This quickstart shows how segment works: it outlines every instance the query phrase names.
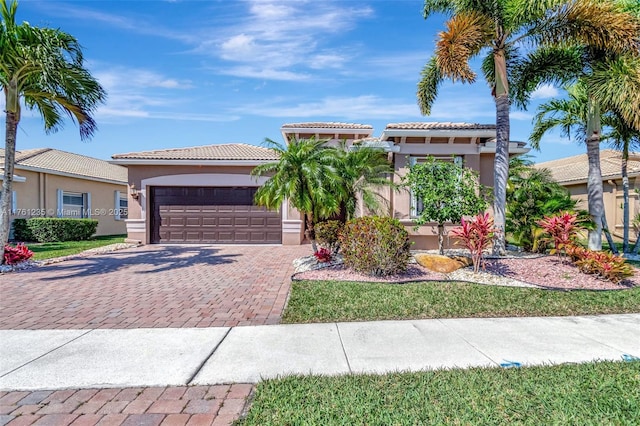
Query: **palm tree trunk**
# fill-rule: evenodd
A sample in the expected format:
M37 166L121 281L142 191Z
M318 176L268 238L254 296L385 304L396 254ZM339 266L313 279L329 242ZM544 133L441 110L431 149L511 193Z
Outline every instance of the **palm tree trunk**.
M2 257L0 257L0 263L4 263L4 248L8 241L10 228L11 210L11 199L12 192L15 157L16 137L17 133L18 119L17 114L13 112L6 112L6 133L4 173L2 185L2 191L0 197L0 244L2 252Z
M506 195L506 188L508 179L509 165L509 153L510 123L509 114L510 104L508 94L509 90L504 50L499 49L494 52L495 75L496 132L496 151L494 163L494 199L493 203L494 217L494 226L496 230L494 239L493 254L501 256L506 253L505 237Z
M501 256L505 254L505 228L506 206L506 187L509 169L509 135L510 131L509 118L509 100L507 95L495 98L496 105L497 119L496 133L497 131L496 153L494 163L494 220L496 231L494 239L493 254Z
M629 143L624 143L623 148L621 169L623 189L623 253L629 253L629 228L630 224L629 199L629 183L627 165L628 167Z
M307 212L305 215L306 220L305 235L310 242L311 243L313 252L316 253L318 250L315 237L314 220L313 213Z
M586 139L588 162L588 180L587 184L588 200L588 209L596 228L589 230L588 237L588 245L589 249L599 251L602 249L602 226L604 213L603 190L600 162L600 155L599 148L601 136L600 111L599 106L590 96L588 101L587 126L587 141Z

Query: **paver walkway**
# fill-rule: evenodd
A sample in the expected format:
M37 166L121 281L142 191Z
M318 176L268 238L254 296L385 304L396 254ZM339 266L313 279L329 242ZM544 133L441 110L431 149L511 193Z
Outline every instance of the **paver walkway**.
M252 384L234 384L229 385L178 387L89 389L23 392L18 391L0 392L0 425L69 425L80 426L107 425L148 426L209 425L217 426L230 425L240 415L253 388Z
M293 272L292 259L312 253L309 246L180 246L147 245L141 247L57 263L48 266L0 275L0 329L157 328L205 327L272 324L279 323L289 289L290 277Z

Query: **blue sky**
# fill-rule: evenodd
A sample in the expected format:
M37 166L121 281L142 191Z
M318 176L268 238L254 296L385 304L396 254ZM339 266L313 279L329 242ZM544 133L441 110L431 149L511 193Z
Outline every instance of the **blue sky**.
M70 121L57 133L47 136L42 129L42 121L36 114L24 112L18 133L18 149L51 147L104 159L116 153L189 146L240 142L258 145L267 137L281 141L279 129L283 123L310 121L341 121L371 124L379 136L387 123L411 121L456 121L495 123L495 109L488 87L480 75L474 85L444 83L430 117L420 116L415 94L420 71L432 53L437 33L443 28L444 16L422 19L422 0L329 0L97 1L79 0L66 2L21 0L18 9L18 21L26 20L33 25L55 27L74 35L83 46L88 67L108 92L108 100L96 113L99 130L90 142L81 142L76 126ZM536 104L560 93L554 87L542 87L536 93L528 111L513 110L511 118L511 140L528 140ZM541 152L532 151L536 162L583 153L585 147L551 134L543 140Z

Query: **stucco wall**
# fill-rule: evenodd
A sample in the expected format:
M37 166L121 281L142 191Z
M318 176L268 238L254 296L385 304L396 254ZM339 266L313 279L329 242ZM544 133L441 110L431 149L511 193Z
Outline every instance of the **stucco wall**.
M57 189L67 192L86 193L91 194L91 218L99 220L96 235L111 235L126 234L125 221L116 219L115 210L115 192L120 191L124 197L127 192L127 186L38 172L16 169L16 174L26 178L26 182L14 182L13 187L17 197L17 208L15 217L33 217L38 216L57 217L60 206L57 205Z
M603 181L603 200L605 208L605 213L608 225L610 230L616 238L621 239L623 235L623 191L621 179ZM640 211L640 204L638 199L638 195L635 191L636 188L640 188L640 178L636 177L629 178L629 212L630 222ZM579 201L576 208L588 210L588 204L587 183L580 183L572 185L564 185L569 191L572 198ZM632 227L630 227L630 238L635 241L635 233Z
M416 229L414 223L411 219L410 203L411 197L409 189L401 189L400 191L392 192L391 194L393 217L397 218L405 227L409 233L411 241L413 242L412 249L438 249L437 230L437 226L436 222L423 225ZM463 155L463 165L479 173L479 180L481 184L489 187L493 187L493 168L494 154L467 154ZM417 154L416 147L412 147L411 155L395 154L394 168L397 175L394 178L396 183L400 183L403 176L407 174L409 170L409 166L410 156L429 155L428 150L428 145L422 145L424 154ZM445 237L445 248L454 248L454 240ZM446 233L458 224L444 226Z

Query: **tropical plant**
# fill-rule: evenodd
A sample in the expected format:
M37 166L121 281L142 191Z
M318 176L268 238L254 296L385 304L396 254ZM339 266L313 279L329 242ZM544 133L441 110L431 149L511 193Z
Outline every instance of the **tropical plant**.
M361 211L368 210L369 213L381 215L385 213L386 199L378 190L388 187L394 189L398 186L388 177L394 173L394 167L389 161L383 149L356 145L348 146L343 140L334 151L335 159L334 167L340 178L339 190L336 194L340 202L339 220L343 223L354 217L359 202Z
M340 235L340 243L345 265L358 272L376 276L382 276L400 273L405 271L409 260L411 256L409 236L407 231L398 220L390 217L367 216L351 219L345 225Z
M589 248L599 250L602 246L601 237L603 226L606 230L599 149L602 133L602 113L614 112L631 127L640 130L640 3L626 0L602 1L589 0L584 2L576 1L585 10L592 10L591 22L596 31L588 38L568 39L565 43L540 49L518 65L517 80L514 85L516 103L523 104L529 93L543 83L560 84L578 83L569 94L569 100L573 105L560 102L556 105L549 103L547 113L543 108L539 114L553 114L553 110L559 110L570 116L581 117L578 124L569 124L561 116L555 125L551 116L546 128L534 133L531 139L532 145L536 148L544 131L560 125L567 134L569 125L574 128L580 140L586 143L589 166L587 187L589 212L596 227L589 231Z
M30 259L33 255L33 251L29 250L27 246L22 243L18 243L15 247L10 245L5 245L3 256L5 264L10 265L15 265Z
M628 168L629 152L630 148L636 147L640 147L640 130L635 129L628 125L618 113L608 113L603 118L603 124L610 130L603 136L603 140L607 141L617 150L621 151L621 172L623 192L623 253L629 253L630 208L629 205L629 187Z
M472 220L466 221L463 217L461 220L461 226L452 230L451 234L459 239L464 246L470 251L473 265L474 272L478 272L481 265L484 269L483 253L489 246L495 230L493 220L486 211L484 214L478 214Z
M417 93L418 101L422 114L429 115L437 95L439 86L444 79L473 83L476 79L476 74L470 67L470 60L486 52L482 65L482 71L489 85L496 104L496 150L494 172L494 217L497 230L494 246L494 253L503 254L505 250L505 232L506 192L508 171L510 127L509 122L510 97L522 108L526 105L532 91L538 86L538 82L529 85L527 77L519 77L522 88L516 97L510 90L510 85L517 75L526 72L558 78L566 76L562 56L557 56L551 61L541 61L538 47L576 42L585 46L625 53L637 45L638 28L634 20L613 2L593 0L505 0L483 1L453 0L424 0L424 17L428 18L432 13L440 12L452 15L446 25L446 30L440 33L435 53L423 69Z
M554 247L549 253L559 255L566 253L567 247L575 244L578 234L581 230L577 213L564 212L559 214L551 216L547 216L537 222L544 230L548 234L550 239L553 243Z
M509 175L507 191L506 231L511 237L514 243L520 246L526 251L536 252L544 249L541 238L543 233L537 221L546 216L550 216L563 211L572 211L576 209L577 201L572 199L567 189L563 187L554 181L549 170L536 168L528 157L520 157L510 158Z
M81 46L74 37L58 29L33 27L27 22L16 24L17 1L0 0L0 12L2 16L0 27L0 82L5 98L6 133L5 140L5 159L4 172L0 202L0 246L4 247L9 235L13 176L14 171L17 129L21 118L21 110L23 106L30 110L36 110L44 121L44 128L47 133L54 132L62 126L65 114L78 124L81 139L89 139L97 129L93 114L98 105L106 99L105 91L85 67Z
M593 274L610 281L618 283L624 279L634 275L634 270L626 261L624 257L608 252L600 252L591 250L575 245L569 245L566 249L568 255L582 273Z
M419 206L414 213L416 225L422 225L429 222L438 222L438 243L440 255L444 253L444 224L448 222L455 223L460 223L462 217L475 215L485 210L487 205L483 187L478 182L477 172L451 161L442 161L429 156L425 161L411 166L409 172L404 178Z
M276 152L279 157L279 161L262 164L252 169L252 175L257 176L269 175L269 179L256 191L255 200L257 204L276 210L281 208L285 200L304 215L305 221L305 234L311 243L313 252L317 252L317 246L315 236L315 225L317 221L334 215L339 211L340 203L340 198L336 196L336 190L341 180L339 176L332 165L334 156L329 148L325 146L326 140L309 139L290 140L286 145L269 139L265 139L265 145Z

